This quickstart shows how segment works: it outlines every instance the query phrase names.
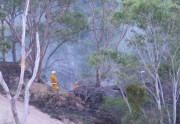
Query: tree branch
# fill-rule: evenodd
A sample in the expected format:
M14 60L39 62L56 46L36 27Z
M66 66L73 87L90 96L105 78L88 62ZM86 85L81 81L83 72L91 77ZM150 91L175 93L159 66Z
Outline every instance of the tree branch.
M5 91L5 93L9 101L13 100L12 99L9 89L6 83L5 82L1 72L0 70L0 84L3 88Z

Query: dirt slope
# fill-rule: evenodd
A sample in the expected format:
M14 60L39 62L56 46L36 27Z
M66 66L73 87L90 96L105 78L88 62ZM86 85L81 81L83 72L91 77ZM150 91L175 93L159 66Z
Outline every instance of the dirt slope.
M36 107L30 106L30 114L28 116L26 123L29 124L40 124L38 123L45 124L73 124L71 123L66 120L63 121L65 122L62 122L58 120L53 119L48 115L44 113L43 113L35 108ZM11 113L10 107L10 103L9 102L5 96L0 95L0 124L6 121L11 122L13 121L13 117ZM23 109L23 104L19 102L18 103L18 110L20 111L20 115L22 115Z

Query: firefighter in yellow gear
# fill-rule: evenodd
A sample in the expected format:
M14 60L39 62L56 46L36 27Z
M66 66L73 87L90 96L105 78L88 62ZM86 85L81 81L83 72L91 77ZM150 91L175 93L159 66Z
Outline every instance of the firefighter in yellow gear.
M57 91L57 95L59 90L58 82L56 80L55 71L52 71L51 75L51 79L52 87Z
M20 69L22 65L22 57L19 64ZM26 70L26 62L25 60L24 66L24 70Z
M73 86L73 90L75 91L76 90L80 87L78 82L76 81Z

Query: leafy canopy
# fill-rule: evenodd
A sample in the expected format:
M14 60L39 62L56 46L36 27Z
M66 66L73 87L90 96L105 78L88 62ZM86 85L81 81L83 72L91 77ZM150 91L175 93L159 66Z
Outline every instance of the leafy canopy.
M124 22L131 24L136 25L142 28L148 28L146 27L149 26L150 23L153 26L163 26L167 29L168 23L172 22L172 20L175 20L177 16L180 12L180 6L170 1L154 0L123 0L123 8L119 11L114 12L112 16L112 21L114 25L118 25Z

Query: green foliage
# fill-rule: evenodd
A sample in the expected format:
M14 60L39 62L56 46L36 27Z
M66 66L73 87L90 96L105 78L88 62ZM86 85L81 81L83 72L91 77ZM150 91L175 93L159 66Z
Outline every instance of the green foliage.
M136 75L137 69L139 65L138 66L138 62L135 56L131 55L123 55L121 58L121 60L119 64L119 69L116 73L118 77L118 83L119 81L121 82L128 83L132 81L136 81L134 80L138 81L138 79Z
M124 24L128 24L132 26L137 27L141 30L139 31L135 30L137 29L132 29L133 38L129 43L130 46L136 46L142 56L146 56L148 60L150 56L154 58L155 58L155 55L149 55L152 53L157 50L163 56L163 60L160 65L159 73L161 77L167 77L166 73L167 74L172 71L172 63L168 60L170 60L166 52L170 52L172 56L178 45L179 44L175 42L180 39L179 38L178 31L179 33L180 25L180 20L179 16L180 12L180 6L174 2L170 1L154 0L123 0L123 5L122 9L113 13L112 17L112 21L115 26L118 24L119 25L123 23ZM175 69L179 67L179 53L177 53L175 58L174 59L175 64L174 67ZM119 72L119 77L120 79L125 78L127 81L127 77L126 75ZM151 69L153 69L153 64L155 63L151 61L150 63L147 63L147 67ZM169 46L167 51L162 51L162 46L166 44L168 46ZM166 41L165 39L164 37L166 37Z
M90 57L90 64L92 64L92 65L97 63L97 61L101 61L108 58L109 59L113 60L116 64L122 65L126 68L129 69L127 68L132 68L132 65L133 67L136 60L137 60L135 56L131 55L128 55L124 53L124 54L119 52L119 51L114 50L109 48L101 48L99 52L97 52L93 53Z
M158 124L158 118L157 120L155 119L150 118L146 116L142 116L144 115L139 113L141 112L130 114L132 113L129 113L127 106L125 102L122 98L123 97L115 97L113 98L109 97L105 97L104 100L105 100L104 104L99 107L102 111L103 110L107 111L111 113L116 117L114 118L119 119L120 124Z
M137 58L136 57L132 55L128 55L124 54L121 58L121 65L125 68L123 69L130 70L137 66L137 62L136 64L137 60Z
M122 10L114 13L112 17L113 17L113 22L117 22L115 24L123 22L130 23L136 25L137 25L142 28L147 28L150 24L154 26L163 26L165 30L166 29L168 28L168 24L177 17L177 14L180 13L180 6L171 2L171 1L152 0L123 0L123 6Z
M115 11L117 12L113 12L111 15L110 20L112 24L113 24L115 28L118 28L121 24L126 23L127 23L126 17L125 13L124 13L121 11Z
M104 48L102 50L101 48L100 54L105 56L106 57L110 58L111 59L117 64L124 67L126 69L132 69L135 65L136 67L137 62L136 64L137 58L135 56L126 54L125 53L121 53L118 51L112 49Z
M3 57L5 54L5 53L9 52L8 51L11 47L11 42L9 41L0 41L0 51Z
M2 19L6 17L6 12L2 10L0 10L0 19Z
M169 75L170 73L172 74L173 72L177 72L179 67L180 67L180 59L179 61L180 55L180 41L176 40L178 41L172 42L171 42L169 47L170 51L170 55L167 55L167 57L163 59L162 64L160 66L159 70L158 70L161 77L166 81L170 79L170 77L166 75ZM172 62L173 60L173 64Z
M180 40L178 39L179 40L175 40L175 41L170 43L171 47L170 45L170 51L171 55L174 55L175 62L178 62L176 63L180 65L180 59L179 61L180 55Z
M59 6L60 5L66 5L75 1L76 0L57 0Z
M72 12L74 13L69 13L62 17L63 18L59 21L71 30L71 31L76 33L77 32L83 31L84 30L88 28L87 20L85 16L80 12Z
M99 61L103 60L102 59L102 57L96 53L93 53L89 58L89 64L93 65L97 65Z
M2 3L4 7L2 11L6 13L6 15L7 15L13 12L14 10L15 14L17 12L22 12L23 8L24 8L23 3L24 5L24 0L2 0Z
M133 55L129 55L124 53L121 53L115 50L107 48L101 48L99 52L96 52L92 54L91 55L89 58L89 63L92 65L102 64L106 62L106 63L111 62L111 65L113 61L113 64L118 67L116 67L116 70L114 70L114 74L116 74L118 78L118 81L116 82L131 82L131 80L138 80L134 74L137 72L137 68L139 67L139 63L137 58Z
M9 41L0 41L0 47L4 49L10 49L11 47L11 42Z
M115 118L119 120L120 123L121 120L120 119L128 113L128 109L126 104L122 98L120 97L116 97L112 98L110 97L106 97L104 98L105 102L105 103L99 107L101 110L109 111L113 116L114 114Z
M159 123L158 119L153 119L146 116L141 115L141 116L134 115L129 113L130 114L125 114L127 115L123 116L122 120L122 124L159 124Z
M169 61L165 62L163 62L160 66L159 70L158 71L161 77L162 77L166 74L170 74L169 73L171 69L171 66ZM166 77L166 76L165 75L165 77Z
M105 102L104 104L100 106L100 109L111 109L113 107L121 109L122 113L123 112L129 111L128 110L127 106L124 101L121 97L110 98L112 97L106 97L104 98Z
M113 61L120 62L120 53L117 51L111 50L113 49L106 48L102 48L99 50L101 51L95 52L92 54L91 55L89 58L89 62L91 65L95 65L103 63L105 60L112 59Z
M59 14L54 14L52 18L53 18L53 21L58 23L59 25L59 26L56 32L54 37L58 39L60 39L60 41L77 41L77 39L80 33L81 33L87 30L88 28L88 22L86 17L80 12L72 12L70 13L66 13L62 18L58 18L57 15ZM52 28L54 28L53 26Z
M119 52L109 48L103 48L100 50L100 54L107 58L112 59L114 62L119 63L120 63L121 53L119 53Z
M126 87L126 89L128 100L131 106L131 107L135 113L139 112L140 111L140 107L145 101L145 90L143 86L141 84L137 83L131 83L133 84L128 84Z
M24 0L5 0L3 1L7 3L4 4L8 5L12 5L12 7L18 7L24 3Z
M134 55L129 55L121 53L115 54L116 56L111 57L118 66L118 70L116 72L117 78L118 76L118 81L126 83L127 82L131 82L131 80L136 81L134 80L138 80L135 75L136 75L137 69L139 67L139 63L137 59Z

